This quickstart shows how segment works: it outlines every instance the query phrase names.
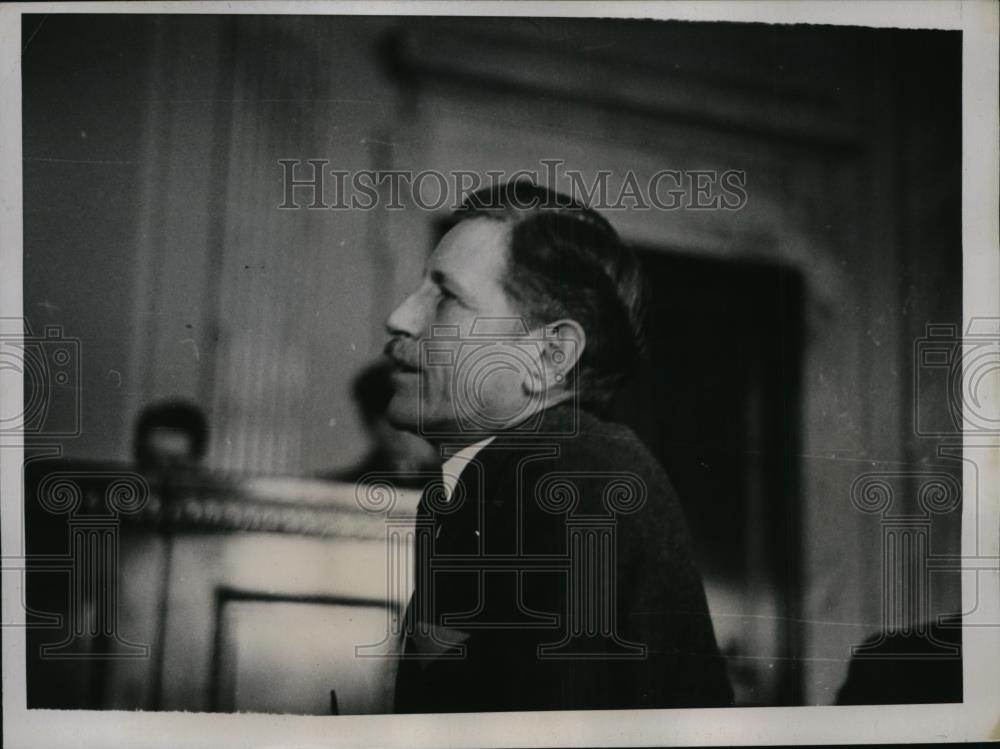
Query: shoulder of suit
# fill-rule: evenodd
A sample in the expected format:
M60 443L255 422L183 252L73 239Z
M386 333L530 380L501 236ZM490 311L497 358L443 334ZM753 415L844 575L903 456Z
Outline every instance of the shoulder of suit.
M674 491L661 465L648 448L628 426L606 421L581 408L570 420L565 409L558 415L560 431L529 433L507 436L482 452L484 457L494 470L517 466L515 473L535 481L554 476L570 477L574 475L596 479L599 475L611 478L625 474L639 479L648 488L660 495L673 495Z
M678 495L658 460L632 430L625 425L605 421L585 411L580 411L573 429L558 435L537 433L513 439L499 440L484 451L488 493L503 505L514 491L526 508L545 510L533 516L536 522L540 517L563 518L562 514L544 508L550 505L562 507L566 497L576 495L571 512L582 515L604 515L609 510L614 511L623 533L628 533L634 554L646 553L643 539L654 539L669 550L671 560L683 558L676 550L686 548L686 526Z
M558 452L551 461L542 463L539 469L566 475L576 474L593 478L638 480L649 491L662 498L676 494L661 464L648 448L630 428L622 424L604 421L589 412L581 411L574 433L563 435L553 442Z
M581 507L585 512L602 510L606 505L606 491L613 482L624 481L635 489L636 481L642 488L637 492L644 497L632 511L619 512L617 516L623 533L628 525L631 541L642 546L642 539L654 539L663 546L662 553L667 554L671 565L688 560L690 543L687 526L679 497L664 468L642 440L626 425L605 421L584 411L581 416L577 436L565 438L560 444L561 450L554 470L571 474L576 472L583 477L578 483L581 493ZM619 483L619 497L638 496ZM641 553L637 547L628 553Z
M619 423L605 421L586 411L581 411L578 423L578 428L574 434L564 436L560 444L567 454L591 459L600 465L626 463L651 470L659 468L659 463L647 447L631 428Z

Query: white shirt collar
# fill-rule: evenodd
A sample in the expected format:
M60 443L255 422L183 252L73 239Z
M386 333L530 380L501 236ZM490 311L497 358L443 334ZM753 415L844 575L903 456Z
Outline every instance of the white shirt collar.
M445 491L446 501L450 502L454 490L460 476L466 465L474 460L477 454L494 440L496 436L490 436L476 443L466 446L447 459L442 466L442 475Z

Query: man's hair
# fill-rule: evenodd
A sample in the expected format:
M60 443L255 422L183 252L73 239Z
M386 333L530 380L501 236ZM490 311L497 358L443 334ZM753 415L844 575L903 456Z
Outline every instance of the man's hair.
M148 437L153 431L160 428L181 431L189 435L193 460L200 460L205 454L208 436L208 425L205 415L197 405L181 400L168 400L149 405L143 409L136 423L134 441L134 451L137 462L144 463L153 458L149 451Z
M602 216L565 195L522 179L489 187L470 194L453 216L454 222L483 217L503 221L509 225L508 255L504 287L532 328L562 319L574 319L585 331L586 345L569 384L575 388L580 404L597 409L604 408L621 385L635 372L643 352L644 282L637 257Z

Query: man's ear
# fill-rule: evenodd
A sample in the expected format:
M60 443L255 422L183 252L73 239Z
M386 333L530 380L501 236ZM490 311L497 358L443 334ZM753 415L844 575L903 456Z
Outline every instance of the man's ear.
M536 332L539 349L539 371L531 374L526 384L530 392L545 392L564 388L573 370L578 364L586 345L586 335L582 326L573 319L563 319L546 325Z

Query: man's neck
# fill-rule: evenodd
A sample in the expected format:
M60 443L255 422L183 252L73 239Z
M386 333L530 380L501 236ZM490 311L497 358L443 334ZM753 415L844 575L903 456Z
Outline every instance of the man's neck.
M561 393L555 396L548 397L544 405L532 409L517 419L490 431L482 430L463 432L456 427L455 433L442 437L426 437L427 441L435 448L442 463L452 456L466 448L488 439L492 439L503 434L514 432L526 422L540 417L545 420L547 412L556 407L571 402L573 398L573 393Z

